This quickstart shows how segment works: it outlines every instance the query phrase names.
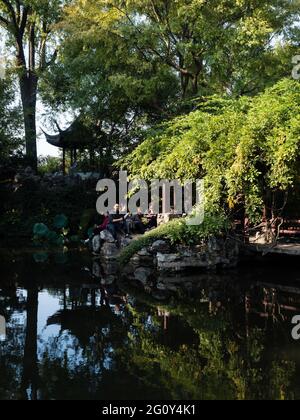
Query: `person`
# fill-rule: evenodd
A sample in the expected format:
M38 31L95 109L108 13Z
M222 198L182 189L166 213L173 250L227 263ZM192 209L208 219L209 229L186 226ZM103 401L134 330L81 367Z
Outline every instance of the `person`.
M134 224L133 217L132 213L128 212L125 216L124 218L125 222L125 227L127 236L130 236L134 227Z
M94 231L94 235L98 235L103 231L107 229L109 222L109 212L107 212L104 216L104 217L103 221L101 225L95 227Z
M134 228L135 231L140 234L144 234L146 230L146 228L143 222L143 215L140 208L137 210L137 214L136 214L132 216L132 220Z
M157 221L158 217L157 214L154 213L154 211L152 203L151 203L149 207L148 213L146 216L148 220L148 222L146 228L148 230L150 230L154 228L157 228Z
M109 215L109 222L107 228L117 242L118 237L118 233L124 233L125 222L124 221L124 216L120 214L120 208L118 204L114 205L114 209L115 213Z

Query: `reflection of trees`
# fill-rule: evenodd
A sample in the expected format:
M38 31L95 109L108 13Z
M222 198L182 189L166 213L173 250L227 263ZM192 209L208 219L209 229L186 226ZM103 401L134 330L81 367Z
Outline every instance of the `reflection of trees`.
M1 348L0 353L0 400L9 399L16 399L20 398L20 394L19 390L20 386L22 370L23 355L23 351L25 340L25 335L24 326L17 320L12 320L6 330L7 338L5 343L0 343Z
M146 383L157 383L157 388L165 398L210 399L287 399L295 397L291 391L291 382L295 374L295 363L287 361L278 356L278 352L271 353L272 339L267 331L246 325L247 321L245 316L242 326L239 318L235 320L233 311L221 309L210 313L211 303L203 304L196 300L181 301L164 306L164 310L174 318L179 317L185 321L198 337L198 344L193 346L183 343L176 351L168 345L163 344L158 334L146 327L143 319L145 315L131 308L137 332L129 336L131 340L127 350L124 354L123 362L138 378ZM144 302L152 308L153 318L158 322L155 315L157 303L148 296L140 292L139 300Z
M37 400L38 384L38 376L37 343L37 333L38 311L38 289L36 285L33 285L28 288L28 292L26 310L27 315L26 328L26 335L24 351L23 363L22 386L22 392L25 399L29 398L32 400Z
M271 294L264 288L242 290L223 278L214 284L213 274L204 285L200 285L201 292L198 297L174 297L166 303L159 303L149 295L135 288L126 287L130 304L125 305L125 300L114 285L102 286L91 278L70 281L70 270L61 275L60 282L53 283L49 279L50 288L40 284L39 279L46 281L41 274L25 276L24 286L26 299L18 295L15 277L11 272L11 281L3 282L0 303L0 312L4 311L8 321L7 340L0 348L0 399L42 398L51 399L196 399L287 399L299 396L294 383L295 367L285 349L273 348L274 343L288 342L289 328L285 329L286 316L282 316L284 308L296 307L297 301L288 290L284 296L273 289ZM54 336L37 335L38 291L46 288L48 294L59 302L60 310L48 317L47 327L58 326Z

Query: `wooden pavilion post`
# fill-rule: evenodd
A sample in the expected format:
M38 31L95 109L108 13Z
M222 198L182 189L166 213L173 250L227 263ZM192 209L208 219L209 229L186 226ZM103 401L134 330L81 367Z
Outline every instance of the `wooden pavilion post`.
M74 161L74 152L72 148L71 148L70 152L71 156L71 167L73 167Z
M64 147L63 150L63 175L66 175L66 151Z

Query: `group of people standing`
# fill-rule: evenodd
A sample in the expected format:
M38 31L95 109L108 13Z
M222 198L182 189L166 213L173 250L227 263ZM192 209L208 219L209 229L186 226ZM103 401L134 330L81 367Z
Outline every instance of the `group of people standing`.
M147 213L148 214L143 214L139 208L136 214L133 214L129 212L126 214L121 214L120 207L117 203L114 208L114 213L112 214L108 213L105 215L103 223L99 226L97 226L94 232L95 235L100 234L101 231L108 230L117 241L118 234L125 235L129 237L134 233L139 234L143 234L147 231L157 227L157 214L155 214L151 204Z

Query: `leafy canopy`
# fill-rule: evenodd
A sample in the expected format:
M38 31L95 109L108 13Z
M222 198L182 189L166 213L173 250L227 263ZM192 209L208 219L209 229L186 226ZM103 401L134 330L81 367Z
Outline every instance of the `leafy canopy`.
M300 118L299 114L300 98L300 86L298 82L286 79L254 98L242 98L234 100L211 98L188 116L179 117L160 126L149 134L145 141L128 156L119 163L130 172L132 177L141 177L149 180L155 178L179 179L183 180L188 179L204 178L206 186L206 198L208 209L217 211L234 207L240 204L245 206L247 214L254 220L260 219L263 207L270 193L279 192L288 192L295 187L300 175L299 167L300 153Z

